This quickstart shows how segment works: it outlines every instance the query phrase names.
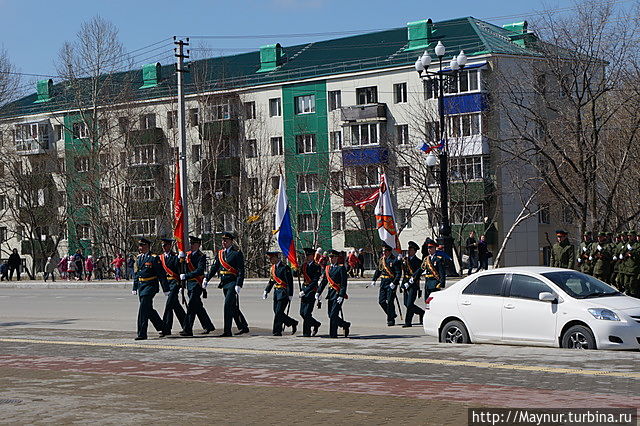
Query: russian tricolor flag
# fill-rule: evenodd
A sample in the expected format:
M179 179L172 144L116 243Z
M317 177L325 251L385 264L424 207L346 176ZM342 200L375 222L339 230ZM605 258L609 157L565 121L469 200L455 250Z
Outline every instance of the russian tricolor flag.
M297 257L295 247L295 243L292 231L292 226L290 212L286 192L285 179L281 174L280 180L278 197L276 207L276 221L275 219L276 228L275 232L277 240L283 254L294 268L298 267Z
M438 150L442 150L444 147L444 140L441 140L438 145L430 145L426 142L421 142L416 148L428 154L432 151L437 149Z

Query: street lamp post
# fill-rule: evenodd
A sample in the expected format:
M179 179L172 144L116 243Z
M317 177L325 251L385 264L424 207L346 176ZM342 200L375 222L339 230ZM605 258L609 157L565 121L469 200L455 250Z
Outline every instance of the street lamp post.
M438 82L438 106L440 129L440 140L442 144L438 158L440 165L439 175L440 187L440 201L441 215L440 240L444 247L446 253L453 258L453 242L451 226L449 217L448 170L448 143L445 128L444 93L444 80L445 76L449 75L457 77L458 73L463 69L467 62L467 57L462 50L450 62L450 71L443 71L443 59L446 50L441 40L438 42L434 50L439 62L439 68L437 72L433 72L428 69L431 64L431 57L426 50L422 56L417 59L415 63L415 68L421 79L424 72L426 77L430 79L435 78ZM426 162L429 167L435 166L436 162L436 157L433 152L428 155Z

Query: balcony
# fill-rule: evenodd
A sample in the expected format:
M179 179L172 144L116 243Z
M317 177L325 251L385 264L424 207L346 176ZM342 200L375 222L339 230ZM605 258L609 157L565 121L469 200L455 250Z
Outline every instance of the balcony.
M133 130L129 132L129 143L133 145L140 145L161 144L165 139L165 135L163 129L159 128L150 128L148 129Z
M238 135L240 131L239 119L224 119L226 120L221 120L206 122L201 125L201 132L204 140L216 140L221 137L234 137Z
M364 166L369 165L384 164L388 163L389 157L389 152L388 148L378 145L361 146L344 147L342 151L342 156L343 166Z
M341 118L343 122L355 122L378 121L383 121L387 119L387 114L386 116L387 108L385 103L378 103L376 104L372 104L348 106L341 108Z
M41 137L37 139L32 139L16 140L16 153L19 155L30 155L43 154L49 150L50 146L49 142L48 137Z
M466 94L445 96L443 100L444 114L449 115L464 114L484 111L488 109L489 105L487 94L483 93L469 93L471 94Z

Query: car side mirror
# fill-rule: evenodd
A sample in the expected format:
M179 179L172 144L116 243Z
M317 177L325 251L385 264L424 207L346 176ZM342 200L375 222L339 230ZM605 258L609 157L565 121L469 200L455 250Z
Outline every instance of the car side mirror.
M539 294L539 300L542 301L554 303L557 302L557 297L553 293L547 292L542 292L540 293Z

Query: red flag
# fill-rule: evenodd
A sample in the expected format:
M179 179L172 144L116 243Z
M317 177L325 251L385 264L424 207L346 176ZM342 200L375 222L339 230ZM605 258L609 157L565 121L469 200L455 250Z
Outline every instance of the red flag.
M180 175L179 160L176 164L174 199L174 237L179 251L185 252L185 245L183 240L184 236L184 227L183 204L181 195L180 180Z

